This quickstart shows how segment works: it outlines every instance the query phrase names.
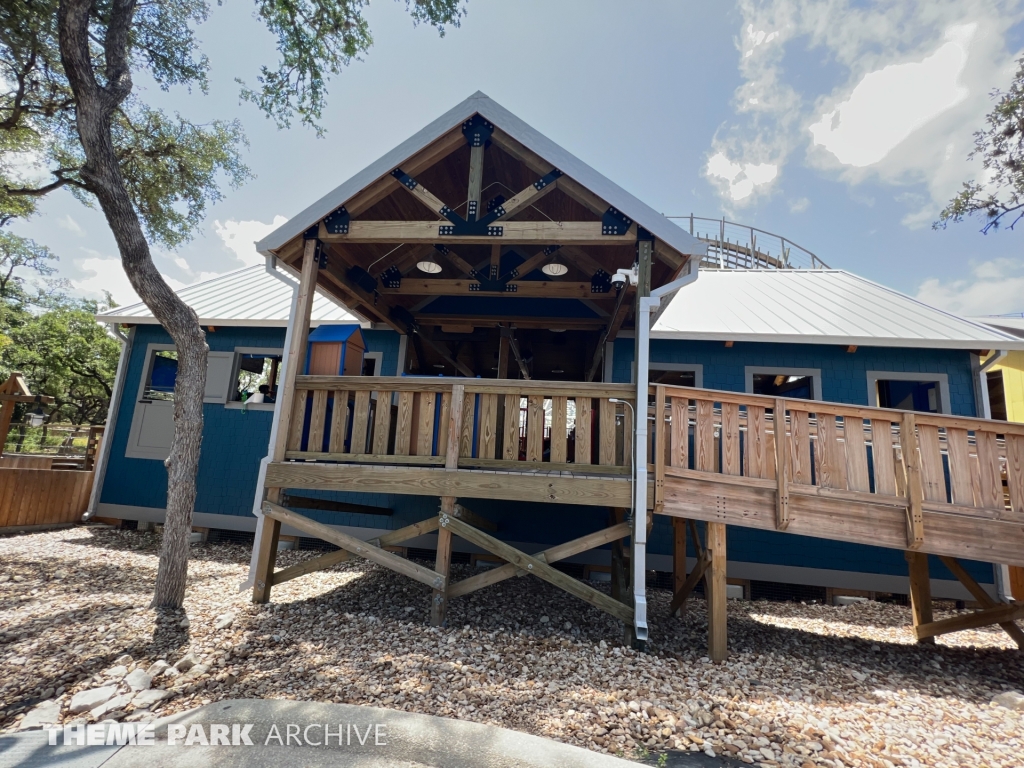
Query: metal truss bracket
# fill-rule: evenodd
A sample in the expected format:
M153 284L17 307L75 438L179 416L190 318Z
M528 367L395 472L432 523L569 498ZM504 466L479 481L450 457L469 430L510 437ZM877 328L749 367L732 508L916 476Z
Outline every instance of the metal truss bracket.
M315 258L319 269L327 269L328 259L326 249L324 248L323 243L318 241L315 253Z
M627 233L629 228L634 223L631 219L613 207L611 207L603 214L602 221L602 235L609 236L623 235Z
M462 127L462 131L467 140L470 147L483 147L489 141L494 129L494 126L478 114L465 122Z
M479 282L469 284L469 291L471 292L516 293L518 288L516 284L507 282L514 276L510 274L507 280L492 280L483 278L477 273L474 275Z
M460 223L449 225L440 225L438 232L439 236L472 236L503 237L503 226L490 226L488 220L492 220L498 216L489 216L479 221L472 222L460 221ZM457 214L452 214L452 216L448 216L449 220Z
M610 274L603 270L598 270L593 276L591 280L591 292L597 294L601 294L610 293L612 286Z
M350 217L348 212L345 207L341 207L323 219L327 233L334 234L349 234Z
M383 285L389 288L395 289L400 288L402 279L402 274L396 265L392 265L380 275L380 279Z
M556 168L537 181L533 184L534 188L539 191L543 189L552 183L553 183L564 174Z
M418 185L418 182L412 177L407 174L400 168L395 168L390 174L404 186L411 190L415 189Z
M353 266L348 270L347 275L349 279L365 291L369 293L375 292L377 288L377 280L364 269L358 266Z
M501 207L506 200L504 195L499 194L489 200L487 204L487 209L488 213L492 212L496 209Z
M643 227L638 226L637 231L637 242L652 242L655 240L655 236Z
M307 241L310 240L317 240L319 236L319 225L314 225L305 231L303 235L303 239Z

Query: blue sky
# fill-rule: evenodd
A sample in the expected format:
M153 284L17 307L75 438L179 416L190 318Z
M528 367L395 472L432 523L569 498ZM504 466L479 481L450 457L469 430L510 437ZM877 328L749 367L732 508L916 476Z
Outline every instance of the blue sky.
M1024 48L1024 2L965 0L869 2L791 0L728 3L586 0L470 0L462 26L441 38L429 27L414 28L401 3L378 0L366 12L376 41L363 61L355 63L331 84L325 139L300 126L280 132L250 105L239 104L236 76L253 82L261 62L274 60L274 41L251 16L251 5L237 0L215 7L199 33L213 66L211 93L162 92L137 77L147 100L198 120L242 118L251 144L244 157L257 177L213 207L195 240L174 253L156 252L157 265L175 287L260 261L251 244L284 218L291 216L476 90L480 90L662 213L727 218L783 235L826 261L953 311L972 314L1024 311L1024 231L980 235L975 221L934 232L931 223L962 181L980 176L980 164L966 161L973 131L982 126L993 87L1007 87ZM83 296L109 289L120 304L135 300L116 260L116 249L101 214L60 193L46 200L39 215L16 229L50 246L61 257L60 270Z

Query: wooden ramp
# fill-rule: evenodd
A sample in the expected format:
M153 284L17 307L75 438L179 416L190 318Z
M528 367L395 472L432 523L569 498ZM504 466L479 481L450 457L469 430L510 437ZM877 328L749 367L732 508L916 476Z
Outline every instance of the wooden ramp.
M681 585L672 606L677 610L702 576L707 580L710 601L724 600L724 569L719 590L704 573L717 573L714 561L725 558L724 525L736 525L906 550L918 639L998 622L1021 644L1024 638L1012 622L1024 616L1024 604L995 604L955 561L957 557L1018 566L1024 565L1024 425L976 419L695 389L653 386L655 512L680 519L706 521L708 546L697 563L701 572ZM926 553L940 556L984 608L972 616L931 622Z

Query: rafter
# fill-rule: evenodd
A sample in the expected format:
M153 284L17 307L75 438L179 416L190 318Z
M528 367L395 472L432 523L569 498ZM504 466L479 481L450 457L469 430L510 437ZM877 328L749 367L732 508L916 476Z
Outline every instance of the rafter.
M351 221L348 234L331 234L321 222L318 236L321 241L331 243L452 243L472 245L477 244L493 245L497 240L504 244L556 244L571 243L590 246L633 244L636 240L635 223L624 235L603 235L601 222L505 222L496 228L502 234L484 235L458 235L440 234L438 221Z
M499 319L503 322L510 322L523 329L550 329L554 328L572 330L590 330L607 324L608 317L579 318L515 316L489 317L453 315L438 315L426 313L413 313L417 322L424 326L435 325L448 325L471 324L476 328L490 328L497 324Z
M458 279L431 279L414 277L404 279L399 288L379 287L380 295L433 296L462 296L471 295L569 298L596 300L609 300L614 298L614 294L593 293L591 282L547 281L537 280L507 283L505 292L481 290L481 284L474 280Z

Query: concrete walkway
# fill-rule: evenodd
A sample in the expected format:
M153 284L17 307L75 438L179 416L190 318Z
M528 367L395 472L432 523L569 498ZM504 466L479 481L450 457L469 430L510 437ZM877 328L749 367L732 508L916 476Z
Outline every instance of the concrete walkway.
M30 768L57 766L64 768L206 768L317 768L336 765L357 768L542 768L625 768L636 763L502 728L449 719L371 707L284 701L226 700L157 721L154 745L63 746L63 735L58 735L58 746L49 746L47 731L32 731L0 737L0 768ZM231 739L234 725L239 746L204 746L199 738L200 725L205 739L212 738L214 724L226 726L227 740ZM253 726L246 733L253 746L246 745L241 735L246 725ZM330 744L324 746L324 725L329 726ZM168 744L168 735L177 736L177 744ZM185 745L190 734L196 743Z

